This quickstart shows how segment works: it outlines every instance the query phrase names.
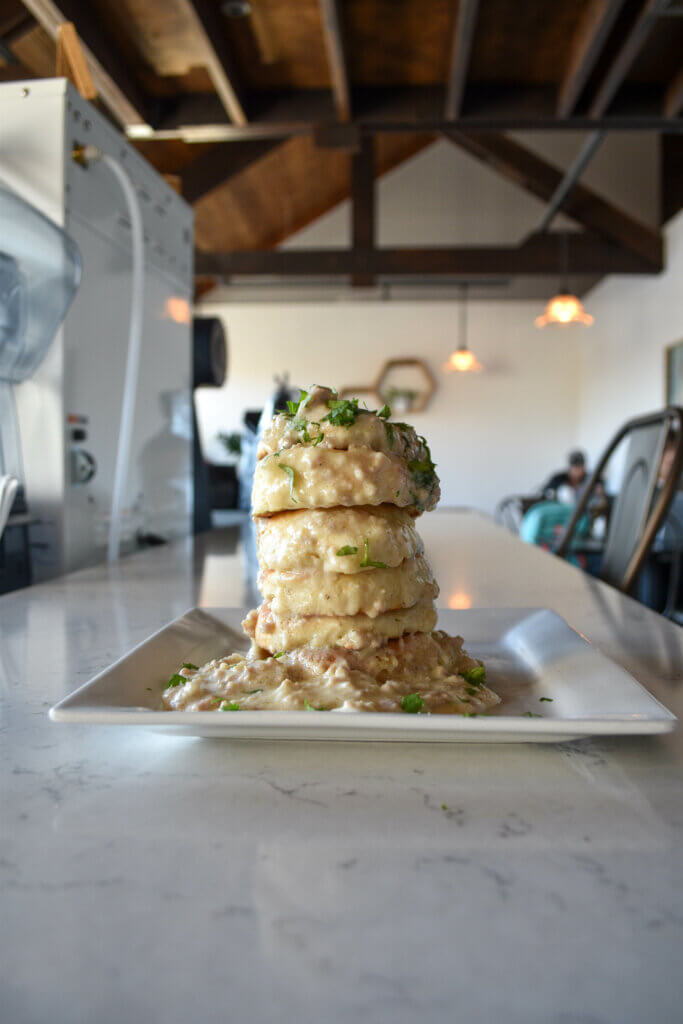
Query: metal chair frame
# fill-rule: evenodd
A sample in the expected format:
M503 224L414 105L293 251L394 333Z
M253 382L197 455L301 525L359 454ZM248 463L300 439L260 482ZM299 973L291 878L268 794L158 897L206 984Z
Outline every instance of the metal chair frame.
M678 442L670 472L653 507L647 516L641 535L622 578L616 585L624 594L630 590L664 520L676 490L683 465L683 408L676 406L668 406L662 410L627 421L613 437L590 477L561 539L554 551L559 557L566 557L578 522L582 516L610 458L623 439L633 431L669 421L669 428L676 427L678 432ZM665 435L657 457L661 458Z

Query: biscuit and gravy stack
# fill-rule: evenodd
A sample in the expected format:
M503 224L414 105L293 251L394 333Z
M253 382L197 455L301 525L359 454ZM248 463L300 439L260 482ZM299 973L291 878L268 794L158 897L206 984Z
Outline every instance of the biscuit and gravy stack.
M389 693L370 710L450 710L468 713L467 704L481 709L497 700L484 686L483 666L461 651L462 640L433 632L437 618L434 603L439 591L414 523L417 516L436 507L441 492L428 445L408 424L391 421L387 405L377 412L359 409L357 400L343 400L328 388L317 387L274 416L261 435L252 495L262 603L242 624L263 658L283 658L323 671L336 659L336 678L348 677L347 707L363 707L353 700L360 675L372 677L375 685L407 675L413 680L429 675L429 689L437 691L428 708L419 693ZM463 702L443 684L455 673ZM418 706L405 708L406 695ZM465 685L473 692L469 697L461 690Z
M316 388L274 416L261 435L252 498L260 570L258 581L264 602L246 617L243 627L252 640L251 651L215 659L200 667L185 661L165 687L162 704L170 710L258 711L262 710L424 712L475 715L499 703L499 697L485 686L485 666L462 650L463 639L435 630L438 589L414 523L417 516L437 505L439 483L426 441L405 423L392 422L387 405L377 412L359 409L357 400L342 400L329 388Z

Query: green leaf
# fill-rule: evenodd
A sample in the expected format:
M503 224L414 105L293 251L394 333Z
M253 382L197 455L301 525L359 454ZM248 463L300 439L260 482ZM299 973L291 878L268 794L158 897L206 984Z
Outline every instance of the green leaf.
M326 404L331 411L323 418L323 422L328 421L336 426L344 426L349 427L354 423L359 413L358 406L360 400L356 399L347 400L331 399Z
M280 463L277 463L278 467L282 469L287 475L290 481L290 497L294 503L298 503L298 499L296 497L294 492L295 480L295 472L293 468Z
M303 418L293 420L292 426L302 434L305 443L310 443L310 437L308 433L308 421L304 418Z
M382 409L378 411L377 416L385 420L389 419L391 415L391 410L387 404L385 403L382 408Z
M476 687L484 685L486 680L486 671L484 665L480 665L462 674L463 677L471 686Z
M288 400L286 403L289 415L294 416L298 410L298 403Z
M387 564L377 561L373 561L370 557L370 549L369 540L367 537L364 542L364 547L363 558L359 564L361 568L371 567L383 569L388 568Z
M390 448L394 448L394 431L392 423L385 422L384 425L387 438Z
M358 553L358 549L356 546L346 545L337 550L336 554L341 557L354 555Z
M316 707L310 704L306 698L304 699L305 710L322 711L328 711L332 709L325 707Z
M186 669L197 671L198 671L198 666L192 663L186 662L184 662L182 667Z
M223 711L240 711L241 709L240 705L235 702L223 702L218 710Z
M285 653L285 651L281 651L276 653L271 656L274 659L278 659L282 657Z
M424 708L424 701L418 693L413 693L403 697L401 701L401 707L404 712L409 713L418 713Z
M541 702L553 702L553 700L552 698L542 697L538 699Z
M185 684L188 680L180 674L176 673L172 675L165 688L170 688Z
M324 433L321 431L318 436L314 439L313 444L314 447L318 446L318 445L324 438Z

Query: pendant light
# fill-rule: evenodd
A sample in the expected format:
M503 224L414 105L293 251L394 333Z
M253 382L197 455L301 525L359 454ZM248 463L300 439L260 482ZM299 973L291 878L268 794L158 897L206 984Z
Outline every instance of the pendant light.
M569 291L567 282L568 270L568 241L567 232L562 232L561 239L560 291L549 301L543 314L537 317L534 322L536 327L541 328L551 325L561 325L580 324L584 326L591 326L594 322L594 317L586 312L579 298Z
M453 351L443 367L443 372L457 372L461 373L472 372L480 372L483 368L467 345L467 298L468 284L461 285L462 297L460 301L459 320L459 344L457 349Z

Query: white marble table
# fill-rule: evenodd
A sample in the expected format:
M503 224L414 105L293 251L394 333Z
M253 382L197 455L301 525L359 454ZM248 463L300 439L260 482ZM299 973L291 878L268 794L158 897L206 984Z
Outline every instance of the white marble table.
M8 1024L299 1022L580 1024L677 1023L682 1018L683 745L681 733L659 738L578 742L561 746L274 743L180 739L133 729L52 725L47 706L192 603L241 605L250 599L237 528L184 543L131 558L113 570L94 569L0 599L1 904L0 1019ZM552 607L636 676L676 713L683 714L683 631L538 550L529 548L476 514L445 512L423 517L420 526L441 582L444 605L457 593L459 603Z

